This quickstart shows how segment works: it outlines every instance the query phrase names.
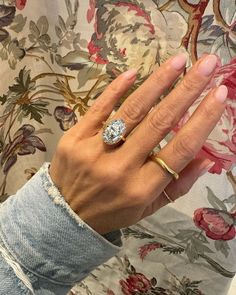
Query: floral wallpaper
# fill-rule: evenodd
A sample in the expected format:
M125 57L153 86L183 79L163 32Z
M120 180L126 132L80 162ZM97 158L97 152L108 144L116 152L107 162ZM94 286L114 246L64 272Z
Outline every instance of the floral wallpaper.
M25 183L37 171L44 161L49 161L60 136L80 120L83 115L109 82L122 72L130 68L138 68L138 79L131 91L135 90L158 66L170 57L180 52L185 52L189 55L188 68L204 53L214 53L219 57L218 66L211 82L181 120L172 134L183 126L206 94L213 86L223 84L227 86L229 91L227 106L225 112L199 153L199 157L208 158L215 163L208 174L199 179L189 193L174 204L167 206L134 226L122 230L124 247L119 254L97 269L86 279L73 288L70 294L145 295L159 294L166 295L200 295L226 294L231 280L235 276L236 264L236 181L234 168L236 161L236 7L235 1L229 0L113 0L64 0L60 1L50 0L35 1L31 0L0 0L0 58L2 77L0 92L0 203L5 200ZM121 103L127 98L123 97Z

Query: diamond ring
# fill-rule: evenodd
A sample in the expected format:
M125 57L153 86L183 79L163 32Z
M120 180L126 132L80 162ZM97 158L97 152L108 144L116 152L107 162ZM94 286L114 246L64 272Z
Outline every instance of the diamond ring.
M103 128L103 133L102 135L104 143L108 144L109 145L113 145L118 143L121 141L125 141L125 135L124 137L126 130L126 126L125 122L121 119L115 119L105 124Z

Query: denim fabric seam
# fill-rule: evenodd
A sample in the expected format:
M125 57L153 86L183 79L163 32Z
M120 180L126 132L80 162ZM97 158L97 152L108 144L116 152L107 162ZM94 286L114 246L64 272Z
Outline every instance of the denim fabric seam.
M77 282L61 282L54 280L52 280L47 277L35 272L27 267L21 262L18 263L28 272L31 273L37 277L41 278L55 284L65 286L71 286ZM11 248L6 241L8 241L7 240L3 232L0 231L0 237L6 246L6 247L13 258L17 261L18 261L17 257L14 252Z
M22 295L34 295L33 289L33 287L31 291L24 283L16 274L14 270L10 264L6 262L6 259L2 256L4 255L0 254L2 258L3 258L6 263L5 265L6 267L7 275L10 277L14 276L15 277L17 282L17 286L21 289ZM0 237L0 246L2 245L6 247L6 245L5 245L3 240ZM8 251L7 247L6 250L9 254L11 257L11 253Z

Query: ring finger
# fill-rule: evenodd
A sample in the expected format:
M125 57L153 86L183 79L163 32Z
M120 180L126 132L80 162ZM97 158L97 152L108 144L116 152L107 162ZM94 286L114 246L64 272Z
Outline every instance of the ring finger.
M204 144L207 138L219 120L225 108L227 95L228 91L226 86L222 85L221 86L211 91L195 111L189 120L163 149L159 152L158 157L162 159L168 166L178 173L182 171L195 157ZM162 192L163 190L172 179L172 177L166 171L153 161L150 160L145 163L141 169L143 175L147 175L149 182L154 191L149 195L155 196L157 188ZM158 172L158 178L156 177Z

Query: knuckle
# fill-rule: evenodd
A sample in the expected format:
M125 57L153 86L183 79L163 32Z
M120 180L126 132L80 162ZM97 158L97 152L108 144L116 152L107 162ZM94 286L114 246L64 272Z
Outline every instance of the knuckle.
M173 148L174 154L178 154L178 158L180 158L185 162L190 162L195 156L195 144L192 136L188 134L181 134L183 135L178 135L176 139L173 144Z
M193 77L189 76L186 76L182 81L180 85L181 88L184 93L188 92L189 93L193 93L200 90L200 88L199 81Z
M114 80L106 89L106 93L107 93L112 96L119 96L121 92L121 87L119 82L118 84L118 80Z
M205 105L201 107L200 110L201 114L204 118L204 120L211 121L216 119L216 115L215 108L207 104L203 104Z
M104 182L104 179L107 184L111 184L115 187L120 185L122 181L124 173L122 167L116 163L113 165L110 161L109 165L103 165L97 169L97 173L98 173L100 179Z
M155 84L158 84L158 87L162 88L160 89L165 89L165 87L169 85L169 81L170 79L168 78L166 72L166 68L165 71L160 70L162 69L157 69L159 70L154 71L152 75L150 77L150 81Z
M161 135L165 135L166 133L170 132L172 128L175 124L175 116L173 112L170 107L165 106L163 106L159 108L151 114L150 118L148 121L152 129Z
M96 115L101 113L104 109L105 107L106 109L106 103L104 99L101 98L103 97L99 97L89 109L88 113L92 114L90 115L95 115L96 117Z
M142 105L142 103L141 103L136 100L135 100L126 101L128 102L123 105L122 113L122 117L124 116L126 120L133 122L139 122L143 119L144 113Z

